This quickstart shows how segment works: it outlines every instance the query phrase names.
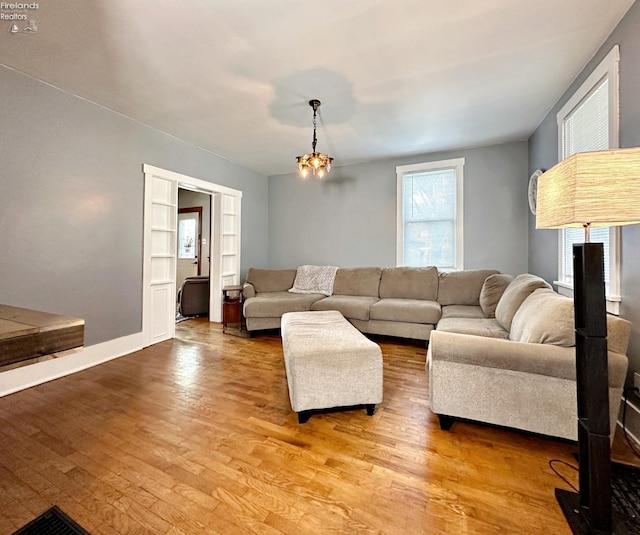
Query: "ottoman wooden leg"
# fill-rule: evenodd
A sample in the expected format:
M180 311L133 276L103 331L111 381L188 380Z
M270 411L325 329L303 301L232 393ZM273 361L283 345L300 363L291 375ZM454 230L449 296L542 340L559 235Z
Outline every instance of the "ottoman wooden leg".
M375 410L375 404L366 404L365 406L367 415L370 416L371 416L374 414Z

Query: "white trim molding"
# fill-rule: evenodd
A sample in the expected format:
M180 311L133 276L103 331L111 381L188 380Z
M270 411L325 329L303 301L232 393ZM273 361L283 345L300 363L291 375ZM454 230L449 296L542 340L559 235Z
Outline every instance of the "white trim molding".
M587 100L606 78L608 85L608 148L619 148L619 71L620 53L619 46L615 45L557 113L558 151L558 162L570 155L565 153L563 144L565 136L565 124L567 119L577 107ZM619 315L619 305L621 301L620 276L621 258L621 236L619 227L611 227L609 233L609 248L608 267L609 279L606 286L607 311L613 314ZM573 280L568 274L569 269L565 264L566 259L572 256L564 253L568 244L565 244L566 230L560 229L558 233L558 281L553 281L558 287L558 292L573 297Z
M397 184L397 197L396 208L397 212L396 245L396 266L404 266L404 231L403 208L403 176L414 172L429 171L436 171L442 169L454 169L456 176L456 233L455 270L462 270L464 266L464 203L463 199L464 185L464 172L465 158L459 158L396 166Z
M4 396L62 377L72 374L139 350L143 347L142 332L115 339L102 343L82 348L71 354L17 368L0 373L0 397Z

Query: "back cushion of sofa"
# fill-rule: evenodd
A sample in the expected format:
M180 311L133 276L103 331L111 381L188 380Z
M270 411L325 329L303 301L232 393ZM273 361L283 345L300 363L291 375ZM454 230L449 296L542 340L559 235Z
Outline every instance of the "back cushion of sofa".
M505 274L496 274L488 276L483 284L479 298L479 303L484 313L486 318L494 318L496 306L505 290L513 279L513 276Z
M438 274L437 267L403 267L383 268L379 289L379 297L384 298L416 299L436 301L438 292Z
M498 274L499 270L478 269L480 270L466 270L439 273L438 302L442 305L479 305L479 297L484 282L487 277L493 274Z
M382 268L376 267L360 267L356 268L341 268L337 271L334 283L333 291L333 295L341 295L364 296L378 297L379 288Z
M607 313L607 346L609 351L615 352L621 354L626 354L629 342L631 330L631 323L624 319Z
M506 288L496 307L495 314L496 319L505 330L510 331L513 319L516 313L526 298L530 296L534 291L540 288L546 288L551 289L551 286L542 279L534 275L525 273L517 276Z
M549 344L567 347L575 346L575 335L573 299L560 295L548 288L539 288L527 297L514 315L509 336L510 340L521 342Z
M246 281L252 284L258 293L263 292L271 292L288 291L293 285L297 270L295 269L269 269L249 268Z

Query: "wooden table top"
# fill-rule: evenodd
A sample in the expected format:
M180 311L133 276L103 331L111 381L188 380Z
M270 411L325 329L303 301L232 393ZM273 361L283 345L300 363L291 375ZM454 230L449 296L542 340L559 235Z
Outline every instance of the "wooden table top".
M0 304L0 340L5 339L71 327L84 325L84 319L35 310Z

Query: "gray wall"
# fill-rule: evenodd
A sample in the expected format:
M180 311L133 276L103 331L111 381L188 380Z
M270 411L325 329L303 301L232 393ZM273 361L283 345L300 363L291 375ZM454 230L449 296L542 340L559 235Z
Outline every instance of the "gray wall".
M514 142L501 145L429 154L334 168L324 181L301 181L295 173L269 177L269 267L295 267L302 264L332 264L344 267L355 266L394 266L396 262L396 166L454 158L464 157L464 268L496 268L507 273L517 274L527 271L527 142Z
M640 2L633 5L617 27L563 96L559 100L529 140L529 171L533 172L537 168L547 169L558 162L556 114L615 44L620 44L620 147L640 146L640 42ZM632 322L632 335L629 351L630 371L640 371L640 225L622 227L622 260L621 287L622 301L619 314ZM529 223L529 270L549 280L557 279L557 245L558 232L553 230L535 230L535 220L531 217ZM640 425L635 430L636 436L640 436Z
M141 331L142 319L143 163L224 185L243 191L242 220L242 272L267 258L267 216L268 178L103 108L0 66L0 136L1 141L0 186L0 303L39 309L84 318L86 322L85 344L90 345Z

